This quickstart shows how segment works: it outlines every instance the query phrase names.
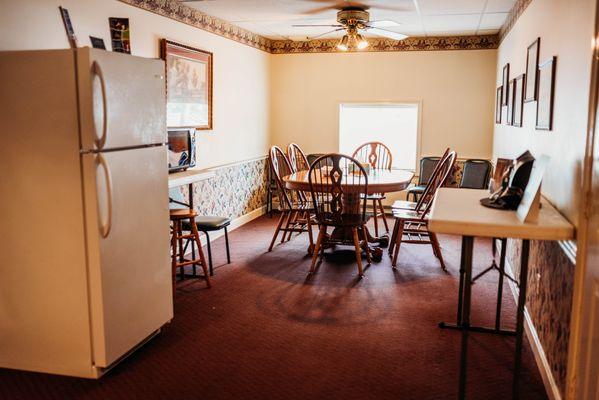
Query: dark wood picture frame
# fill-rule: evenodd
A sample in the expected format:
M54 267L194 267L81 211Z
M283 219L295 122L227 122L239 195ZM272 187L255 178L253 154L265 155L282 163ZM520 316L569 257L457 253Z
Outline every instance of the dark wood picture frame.
M512 100L513 101L512 108L512 125L516 127L522 127L523 116L524 92L526 78L526 74L522 74L514 79L513 91Z
M495 117L495 121L496 125L501 123L502 105L502 98L503 88L504 87L500 86L496 89L496 98Z
M513 125L513 95L514 89L513 91L515 80L513 79L508 82L508 88L509 97L507 106L506 119L506 125Z
M529 102L537 100L538 84L538 71L540 48L540 37L528 46L527 50L526 73L526 79L524 93L524 102Z
M170 128L194 128L197 130L213 130L213 53L166 39L161 39L161 57L165 62L166 73L167 113L167 126ZM187 74L191 68L193 68L195 63L205 64L205 81L201 87L177 87L178 94L186 100L200 100L200 102L187 101L181 102L177 102L171 101L174 88L169 88L169 84L171 84L173 79L173 74L181 71L171 70L170 60L180 60L181 66L188 70L183 72ZM205 118L194 115L194 112L187 112L188 116L181 116L182 120L178 123L174 124L169 119L169 109L196 108L203 108L205 98ZM172 75L169 80L169 73ZM186 112L181 112L178 114L183 114ZM206 123L202 123L205 119ZM177 104L181 105L179 108Z
M539 65L538 81L537 86L538 97L537 101L536 124L536 130L552 130L553 126L554 89L555 87L555 75L556 71L557 57L554 56Z
M502 73L502 84L503 90L502 99L502 103L503 107L508 105L509 93L509 68L510 66L508 62L503 68Z

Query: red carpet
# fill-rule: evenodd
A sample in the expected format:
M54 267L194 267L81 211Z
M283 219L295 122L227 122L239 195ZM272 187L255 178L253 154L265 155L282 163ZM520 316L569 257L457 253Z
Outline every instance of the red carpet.
M0 369L0 399L342 399L452 399L457 397L460 332L438 329L437 322L455 320L459 243L459 238L442 236L441 244L449 272L442 272L428 245L402 245L398 270L392 270L386 251L382 261L366 268L366 279L356 281L357 270L352 251L342 251L326 258L311 281L304 282L310 261L306 256L307 235L303 235L266 253L276 220L263 217L231 233L232 265L225 265L223 240L216 241L213 252L217 268L212 290L201 282L181 283L175 299L175 318L160 335L97 381ZM468 399L510 399L514 339L472 333L469 352ZM473 323L491 324L494 319L496 273L478 281L473 290ZM546 395L530 347L526 341L521 391L523 399L545 399ZM481 240L475 242L475 271L490 264L490 242ZM515 310L512 294L505 288L504 327L512 327Z

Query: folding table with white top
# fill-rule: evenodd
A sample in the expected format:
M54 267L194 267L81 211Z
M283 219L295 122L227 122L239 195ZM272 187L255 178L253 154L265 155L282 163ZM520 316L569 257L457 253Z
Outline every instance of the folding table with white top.
M456 324L441 323L440 327L452 327L460 330L462 335L460 364L459 399L465 399L468 337L469 331L498 334L511 334L516 336L514 376L513 383L513 398L518 398L518 393L523 336L524 309L526 297L528 264L530 240L547 240L552 241L573 239L574 228L551 204L543 199L535 222L521 222L515 211L493 209L482 206L479 200L490 195L487 190L441 188L436 195L429 218L429 231L439 234L462 235L459 291L458 296L458 315ZM515 331L511 331L482 327L471 326L470 322L473 248L474 237L503 238L522 239L521 264L519 278L519 290Z

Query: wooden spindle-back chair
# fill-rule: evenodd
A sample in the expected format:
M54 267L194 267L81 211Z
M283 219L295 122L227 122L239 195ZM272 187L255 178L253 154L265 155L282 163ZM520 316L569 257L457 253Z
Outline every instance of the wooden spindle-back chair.
M314 273L319 252L323 256L323 244L339 244L354 245L359 276L363 277L363 270L361 258L361 242L363 242L369 265L371 261L367 240L367 234L365 225L368 220L366 213L368 186L368 176L358 160L345 155L332 153L324 155L315 160L309 170L309 179L312 201L314 205L315 216L320 228L313 254L310 274ZM331 235L327 235L327 230L329 226L336 228Z
M287 150L287 156L294 171L298 171L309 170L310 164L307 157L303 151L300 146L295 143L290 143L287 147L286 152Z
M392 154L389 148L384 144L380 142L369 142L362 145L355 150L352 157L363 163L369 164L372 169L383 169L390 170L392 166ZM378 217L382 217L383 222L387 233L389 230L388 224L382 202L385 198L385 193L377 193L368 195L368 200L372 202L372 206L375 232L375 236L379 236L378 223Z
M451 150L450 148L446 148L443 154L439 159L434 167L432 172L428 180L420 197L419 196L416 202L400 200L395 201L392 206L392 210L401 209L413 210L417 211L421 211L423 207L431 201L434 194L432 187L434 183L432 178L438 174L438 170L442 164L442 162L447 156Z
M312 213L312 205L300 192L288 189L285 184L282 178L293 173L293 169L285 153L277 146L272 146L269 152L269 159L273 177L276 182L278 188L279 208L281 215L268 250L271 252L279 232L283 232L281 243L290 240L293 232L307 232L309 237L310 245L309 249L313 249L313 242L311 225Z
M436 234L428 230L428 215L434 199L439 188L445 184L449 177L453 169L457 156L455 151L450 151L442 158L431 177L424 193L419 202L419 206L415 210L399 209L393 210L395 221L392 237L392 242L390 252L393 251L392 264L395 268L401 243L431 244L434 255L438 258L442 268L446 269L438 240ZM427 199L423 200L426 195Z

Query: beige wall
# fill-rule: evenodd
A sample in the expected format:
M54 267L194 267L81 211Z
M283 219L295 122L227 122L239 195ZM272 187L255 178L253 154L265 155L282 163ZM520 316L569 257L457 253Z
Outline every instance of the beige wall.
M269 129L269 54L201 30L113 0L0 0L0 50L44 49L67 48L68 44L58 9L60 4L69 10L73 24L80 46L90 46L89 35L102 37L110 50L108 17L126 17L130 18L132 54L145 57L159 57L159 39L164 37L206 50L214 52L214 130L200 133L198 139L198 164L201 169L249 159L265 155L270 142Z
M271 125L273 142L283 146L292 141L297 142L308 152L338 151L338 130L339 104L345 102L417 101L422 103L421 124L421 155L441 154L447 146L455 147L460 157L490 158L492 151L492 141L496 50L480 50L476 51L447 51L429 52L274 55L272 59L271 101Z
M591 41L593 30L594 2L590 0L534 0L520 17L517 23L504 39L499 49L496 75L497 87L501 84L502 67L509 62L511 78L525 72L526 56L526 49L537 37L541 37L540 63L556 54L557 58L553 131L535 131L536 102L524 103L523 128L495 124L493 153L495 157L504 157L513 158L528 148L536 156L547 153L551 158L551 163L543 182L543 194L559 208L573 224L577 224L577 218L582 164L585 146L591 55Z

